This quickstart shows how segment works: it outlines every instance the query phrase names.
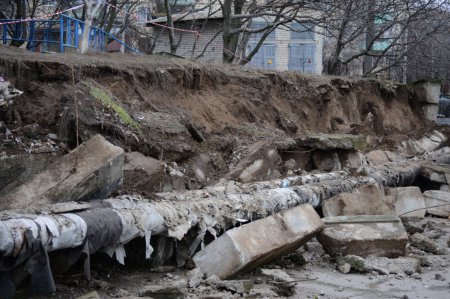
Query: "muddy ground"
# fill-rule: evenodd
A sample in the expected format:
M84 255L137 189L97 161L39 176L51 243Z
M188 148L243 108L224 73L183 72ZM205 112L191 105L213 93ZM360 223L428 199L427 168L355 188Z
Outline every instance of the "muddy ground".
M394 150L405 139L419 137L432 128L438 128L449 137L450 130L445 126L438 126L423 119L420 108L416 104L414 90L409 86L369 79L311 76L288 72L255 71L239 67L202 65L183 60L143 56L105 55L39 54L0 45L0 74L25 93L9 108L0 107L0 155L3 169L0 173L0 194L7 192L82 142L99 133L128 152L135 151L164 162L166 172L175 169L184 175L181 183L171 184L171 189L195 189L212 184L225 176L233 165L237 164L249 145L257 141L266 140L275 144L284 162L296 156L302 172L315 170L306 151L296 140L312 132L362 134L369 135L369 146L365 151L376 149ZM193 288L180 287L171 295L146 295L145 288L152 286L172 286L190 279L190 266L181 269L170 266L130 263L124 267L100 254L93 259L92 281L87 282L81 271L55 277L58 291L54 298L74 298L95 290L101 298L131 298L141 296L155 298L237 298L241 297L264 298L281 297L304 298L450 298L450 257L448 246L450 220L428 217L417 224L425 227L425 233L446 248L446 254L437 256L412 247L408 250L411 255L423 257L420 273L382 275L377 272L341 274L337 269L335 261L325 254L317 241L313 240L293 254L265 267L285 271L295 281L287 283L261 274L259 270L240 276L230 285L205 280ZM191 168L202 154L209 156L207 181L200 181ZM152 193L124 183L118 194L137 193L150 198ZM281 166L279 172L270 178L287 175ZM374 120L367 121L370 112ZM163 185L152 191L162 191ZM138 174L132 181L141 179ZM23 291L20 296L27 298Z

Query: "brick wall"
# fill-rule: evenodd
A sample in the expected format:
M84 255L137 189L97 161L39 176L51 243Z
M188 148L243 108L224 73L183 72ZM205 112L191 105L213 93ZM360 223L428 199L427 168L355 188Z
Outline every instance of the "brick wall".
M177 51L177 55L190 59L195 58L200 55L199 61L211 63L221 63L222 61L223 37L221 33L209 44L206 50L202 53L205 47L214 37L220 30L221 26L221 21L209 20L207 26L202 30L201 35L197 39L194 33L181 32L176 32L176 42L180 41L180 45ZM154 53L165 52L170 53L170 46L168 34L168 30L154 26L153 31L153 36L157 38ZM176 26L178 28L192 30L190 24L186 23L177 23Z

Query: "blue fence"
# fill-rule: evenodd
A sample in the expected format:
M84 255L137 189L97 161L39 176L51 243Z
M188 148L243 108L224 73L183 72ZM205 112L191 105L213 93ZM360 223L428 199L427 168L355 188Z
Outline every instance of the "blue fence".
M63 53L67 47L76 49L79 47L85 27L85 23L77 19L61 14L58 20L37 20L23 21L11 19L0 19L0 31L3 44L20 44L27 43L27 48L32 51L47 51L51 50ZM108 43L115 41L122 45L131 52L138 53L138 51L102 29L91 25L89 36L89 49L96 51L106 51ZM8 23L9 22L18 22L16 23Z

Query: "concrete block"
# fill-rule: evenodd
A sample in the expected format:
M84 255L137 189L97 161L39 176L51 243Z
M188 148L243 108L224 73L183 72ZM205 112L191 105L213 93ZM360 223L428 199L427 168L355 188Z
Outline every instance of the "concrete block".
M438 82L420 81L422 82L415 83L414 86L415 91L416 91L418 102L422 103L437 104L439 103L441 84Z
M350 193L341 193L325 201L322 206L322 209L324 217L335 216L360 215L390 215L394 213L382 200L379 196L372 194Z
M92 199L100 199L108 197L122 183L123 173L123 159L124 153L122 148L113 145L107 141L100 135L96 135L78 147L49 166L43 171L32 177L25 183L12 190L9 194L0 198L0 209L21 209L38 207L47 204L59 202L76 201L84 201Z
M326 252L332 256L336 256L355 255L365 257L369 255L391 257L396 257L405 255L405 250L408 240L408 236L399 218L394 216L369 216L339 216L322 218L325 223L325 228L317 237Z
M424 199L422 193L418 187L401 187L399 188L386 188L386 195L394 197L395 213L397 216L408 217L416 217L423 218L426 212Z
M432 121L437 121L437 117L439 109L439 108L438 104L426 104L422 106L423 115L425 119Z
M161 191L164 183L165 173L165 167L164 163L151 157L148 157L138 152L125 153L125 163L123 168L124 172L124 185L127 190L131 190L148 193L157 192Z
M428 190L430 191L425 191L423 195L424 197L425 204L427 208L428 213L436 216L445 217L450 217L450 194L449 192L433 190ZM439 206L440 207L431 208L435 206Z
M222 279L227 279L248 271L282 256L294 251L308 241L323 228L323 223L319 216L311 205L305 204L283 212L250 223L228 231L207 246L195 255L193 259L195 263L207 277L215 275Z
M428 133L420 139L416 140L410 139L406 141L403 141L399 149L401 150L406 157L412 157L423 154L427 152L433 151L437 149L443 145L447 141L447 137L442 133L438 131L434 130L434 131Z

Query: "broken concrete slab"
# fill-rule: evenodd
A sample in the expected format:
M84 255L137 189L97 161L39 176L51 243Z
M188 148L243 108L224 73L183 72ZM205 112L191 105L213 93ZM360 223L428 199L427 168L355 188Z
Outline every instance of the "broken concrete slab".
M386 163L390 161L388 156L385 151L381 150L375 150L366 154L365 156L368 162L372 164L382 164Z
M410 139L401 143L399 150L408 158L424 154L424 153L436 150L442 146L447 140L446 136L440 132L436 130L428 133L423 137L421 139L417 140Z
M419 188L417 187L401 187L397 188L385 188L386 195L394 197L395 211L395 215L403 217L416 217L423 218L426 212L426 208L423 196Z
M424 197L425 204L427 208L427 213L437 216L442 217L446 217L446 218L450 216L450 194L449 192L434 190L428 190L430 191L425 191L423 195Z
M367 147L367 137L363 135L337 134L311 134L304 137L298 138L296 141L298 145L305 147L314 148L324 150L338 149L355 150L361 150Z
M193 259L195 263L207 277L215 275L222 279L230 278L253 269L278 257L294 251L310 239L323 228L323 222L310 204L305 204L286 211L233 229L226 232L195 255Z
M41 206L46 204L60 202L77 201L106 198L121 185L123 174L123 158L124 154L123 149L113 145L107 141L100 135L96 135L71 152L50 165L42 172L32 177L24 184L14 189L8 194L0 198L0 209L22 209Z
M420 233L416 233L409 237L409 240L411 244L411 245L417 248L426 252L434 254L441 255L445 254L445 249L441 247L441 246L431 239L424 235Z
M437 104L423 104L422 106L422 110L424 118L430 121L436 121L439 109L439 105Z
M450 147L444 147L440 149L429 153L424 154L424 158L438 164L450 164Z
M406 257L401 257L394 259L390 259L385 257L381 257L369 256L364 261L364 266L368 272L372 270L384 275L393 274L399 274L404 273L410 275L421 272L421 264L420 260L416 258Z
M325 201L322 206L322 209L324 217L335 216L362 215L392 215L393 211L385 204L379 196L371 194L351 193L341 193Z
M213 170L213 166L211 158L206 154L200 154L191 159L190 163L190 169L192 172L194 178L200 183L202 187L206 185L206 184L211 178L211 174Z
M152 298L184 298L183 294L186 292L184 290L187 286L187 280L183 279L179 279L181 280L173 281L168 285L154 285L143 287L142 291L140 291L139 296L141 297L145 296L149 296Z
M448 178L450 178L450 167L447 165L436 164L427 162L422 164L421 167L420 171L420 175L431 181L443 184L448 184L449 182Z
M146 193L160 192L164 183L165 172L165 164L161 161L155 159L151 157L148 157L138 152L130 152L125 154L123 170L124 174L124 185L127 190L134 190Z
M262 180L269 178L273 175L275 169L281 162L281 158L278 153L276 147L266 141L261 141L251 145L248 149L248 153L227 175L228 178L246 183L253 181Z
M325 229L316 237L322 245L325 251L331 256L354 255L365 257L370 255L392 257L396 257L405 255L405 250L408 240L408 236L399 218L394 216L383 216L378 215L374 216L339 216L322 218L325 223Z

